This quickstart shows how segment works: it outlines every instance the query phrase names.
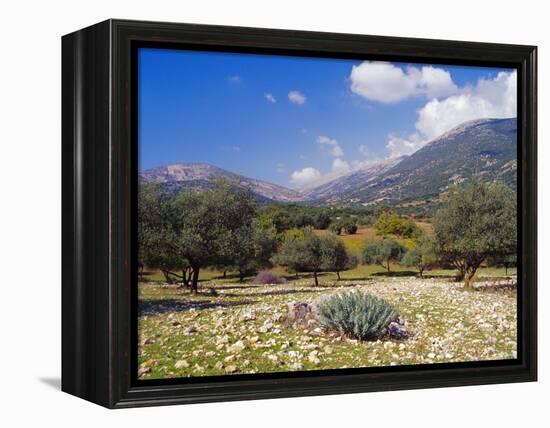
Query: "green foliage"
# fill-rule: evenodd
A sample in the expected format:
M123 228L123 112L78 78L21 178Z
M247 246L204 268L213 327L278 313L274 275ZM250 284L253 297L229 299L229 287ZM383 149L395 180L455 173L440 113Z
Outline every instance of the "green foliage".
M341 224L342 224L342 228L346 231L346 233L351 235L356 233L358 228L357 223L354 219L350 218L346 218L348 219L343 220Z
M355 291L357 292L346 292L333 294L320 302L318 306L321 317L321 321L328 327L335 329L348 336L361 340L375 340L386 334L388 325L391 320L397 316L393 306L387 301L366 293Z
M332 235L317 236L310 227L299 231L295 231L286 233L278 252L272 257L272 262L288 268L296 272L305 271L312 272L314 277L314 284L318 286L318 273L326 270L339 271L344 266L351 263L347 257L347 252L343 257L341 251L346 251L344 245L337 240L336 236Z
M383 211L379 216L373 225L377 233L382 236L394 235L406 238L411 238L419 235L419 230L413 221L409 219L403 218L395 212L387 211Z
M241 267L254 253L254 231L252 224L256 211L256 202L251 192L232 187L221 181L214 189L207 189L200 192L183 192L179 194L176 200L178 211L178 227L177 234L178 244L183 256L188 260L194 271L192 290L196 292L199 271L201 267L218 264L235 265Z
M275 205L268 206L262 207L258 214L258 221L261 223L274 226L277 234L280 234L293 227L292 220L290 214L285 210L283 206Z
M314 224L314 220L312 216L308 214L303 212L299 212L293 219L293 226L297 228L303 228L311 226L315 225Z
M172 194L160 192L159 186L150 184L141 184L139 191L138 205L137 207L139 220L138 225L138 265L156 268L162 271L167 282L173 282L176 271L186 270L189 266L188 262L181 254L177 238L175 227L177 220L177 212Z
M394 238L387 238L380 241L366 241L362 251L362 256L364 264L378 264L385 268L390 273L390 263L400 261L406 251L404 247L398 243Z
M375 216L371 214L364 214L359 216L357 222L358 224L363 226L368 227L372 226L376 220Z
M331 232L337 235L340 235L342 231L342 223L338 220L336 220L331 223L330 224L328 228Z
M346 270L352 269L356 267L358 263L357 258L348 252L343 242L333 234L327 234L320 237L321 243L321 267L323 271L328 271L335 272L340 281L340 272Z
M191 287L192 292L197 291L200 268L207 266L237 266L240 272L248 272L250 260L257 260L257 254L265 254L258 259L268 259L271 254L265 255L269 247L274 248L274 230L264 227L261 233L255 229L253 222L256 212L256 203L251 193L229 185L225 182L219 181L214 188L200 191L183 191L178 195L168 192L161 192L158 186L142 185L139 190L138 207L138 227L139 257L142 264L170 273L176 269L191 269L193 273ZM266 238L266 230L271 230L269 238ZM186 282L186 275L182 271L182 277Z
M516 194L508 187L499 183L485 183L479 177L475 177L461 186L453 186L445 197L443 205L437 212L434 219L434 229L439 255L446 261L454 266L459 272L459 279L463 280L466 288L470 287L470 282L480 265L489 257L503 257L517 253L517 225Z
M424 271L434 265L438 259L436 249L436 244L434 239L426 235L423 235L417 239L415 246L405 254L401 262L404 266L411 266L418 269L420 277L422 277Z
M319 229L324 230L328 228L331 222L331 218L329 214L324 211L320 211L314 218L314 225L316 229Z

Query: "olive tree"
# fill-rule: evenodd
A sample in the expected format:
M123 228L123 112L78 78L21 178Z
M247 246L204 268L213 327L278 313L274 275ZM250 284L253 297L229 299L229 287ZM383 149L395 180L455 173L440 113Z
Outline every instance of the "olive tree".
M417 268L419 272L419 276L423 278L423 272L428 269L436 263L438 259L437 257L435 240L427 235L422 235L416 242L415 246L406 253L401 261L403 265Z
M311 228L306 228L299 234L294 233L286 235L277 253L272 259L274 263L284 266L293 270L297 273L301 271L313 272L314 286L319 286L318 277L318 273L323 271L322 244L322 239L313 232Z
M332 233L321 236L321 266L324 271L335 272L340 281L340 272L346 270L355 268L359 262L356 257L348 252L343 242Z
M138 264L142 270L144 266L161 270L168 283L174 283L178 277L182 280L182 284L186 284L189 262L182 256L177 237L177 211L173 194L160 191L159 185L149 184L140 184L137 203L138 219Z
M480 266L487 258L504 256L516 253L517 233L516 193L502 183L484 183L480 177L475 177L460 186L454 186L450 188L444 199L443 205L436 213L434 220L434 228L438 251L442 259L453 265L459 272L458 279L464 281L464 287L469 289L473 277Z
M232 232L232 236L230 250L227 258L229 266L234 266L238 272L240 282L243 282L246 275L251 274L262 268L267 268L271 266L270 259L276 249L276 231L275 227L265 227L255 222L244 226Z
M387 238L380 241L366 241L362 251L362 259L365 264L377 264L385 268L389 273L391 268L390 263L393 262L399 262L403 256L406 249L393 238Z
M251 251L248 245L243 246L251 236L251 226L256 210L256 203L251 193L229 185L220 181L215 188L199 191L182 191L177 198L176 203L178 213L177 236L177 243L183 257L187 259L192 269L191 292L195 294L198 290L198 281L201 268L211 265L233 264L235 260L250 257Z

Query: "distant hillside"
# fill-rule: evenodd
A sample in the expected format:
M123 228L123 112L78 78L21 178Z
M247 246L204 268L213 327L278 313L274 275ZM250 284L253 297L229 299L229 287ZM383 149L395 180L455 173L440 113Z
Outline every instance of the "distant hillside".
M222 178L243 188L248 189L255 194L258 202L297 202L305 200L305 196L296 191L264 181L250 178L204 163L181 163L171 165L158 167L147 170L139 174L140 180L149 183L159 183L163 189L170 190L179 190L185 188L208 188L212 187L216 179Z
M365 180L358 180L348 189L325 198L324 202L330 204L358 204L363 203L416 201L437 197L453 183L459 183L475 174L479 174L487 181L498 180L515 187L517 180L517 120L513 119L486 119L467 122L455 128L432 141L419 150L382 173Z
M339 196L347 193L352 192L368 183L376 181L377 177L393 167L407 157L405 156L383 160L372 164L372 165L339 177L331 181L311 189L304 193L311 200L324 200L329 202L333 199L338 200Z
M166 190L201 189L212 187L217 178L223 178L253 192L257 200L262 203L279 202L289 203L302 202L320 205L350 205L384 203L415 203L437 198L452 184L461 182L475 174L479 174L487 181L498 180L515 187L517 180L517 120L513 119L485 119L466 122L430 142L410 156L388 159L307 190L300 192L264 181L250 178L204 163L182 163L149 169L139 174L140 181L158 183Z

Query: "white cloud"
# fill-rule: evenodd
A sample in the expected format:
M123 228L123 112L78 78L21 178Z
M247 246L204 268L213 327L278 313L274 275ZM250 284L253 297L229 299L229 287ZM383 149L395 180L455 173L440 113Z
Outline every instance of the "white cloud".
M265 93L264 95L267 100L272 103L276 103L276 99L273 94L269 93Z
M321 173L317 169L310 167L306 167L301 170L297 170L292 173L290 180L292 184L298 187L303 187L309 185L317 180L321 177Z
M315 168L309 167L296 171L291 174L290 183L297 187L303 189L310 189L328 182L353 171L356 168L352 168L348 162L340 158L337 158L333 160L330 171L324 174Z
M306 96L299 91L293 90L295 91L290 91L288 94L288 99L293 103L301 105L305 103L307 99Z
M429 101L417 112L418 116L415 126L417 131L406 137L401 137L390 134L386 146L390 153L389 157L393 157L411 154L429 142L465 122L472 120L486 118L508 118L517 116L517 72L500 72L492 79L480 79L475 86L468 86L460 89L460 92L440 100L435 98Z
M238 75L234 75L229 77L229 81L232 83L240 83L241 81L241 77Z
M317 138L317 142L321 147L322 149L327 148L332 156L336 157L340 157L344 154L342 149L336 140L326 136L320 136Z
M353 66L350 76L351 84L351 91L370 100L385 103L393 103L401 101L413 96L421 95L430 98L443 97L456 93L458 89L452 80L450 73L442 69L431 66L424 66L420 68L409 65L405 70L388 62L370 61L365 61L357 66Z
M389 158L393 158L412 154L426 144L426 141L419 136L417 133L411 135L407 138L403 138L397 137L391 134L388 136L388 140L385 147L390 151Z
M459 94L451 96L442 100L433 99L418 111L418 119L416 123L416 128L423 137L428 140L435 138L466 121L482 118L508 118L517 116L517 73L513 72L499 72L497 76L492 79L480 79L474 87L467 87Z
M333 160L332 167L332 172L339 174L344 174L350 172L351 170L350 166L348 162L339 158L337 158Z
M276 164L276 171L279 173L285 173L286 171L285 164L280 162Z

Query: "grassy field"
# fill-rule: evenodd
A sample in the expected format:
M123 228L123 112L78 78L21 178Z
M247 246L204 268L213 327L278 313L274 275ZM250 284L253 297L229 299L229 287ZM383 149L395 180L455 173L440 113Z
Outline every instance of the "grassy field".
M387 276L381 267L362 266L343 273L341 282L332 274L322 274L320 287L312 287L309 275L302 275L297 279L287 273L289 282L279 285L260 285L239 282L236 278L219 279L220 273L213 271L201 272L200 294L192 296L184 289L155 282L160 279L158 273L146 277L154 282L139 283L139 361L141 378L145 379L251 373L417 364L516 358L516 292L514 287L501 287L503 269L480 269L475 290L464 291L459 283L450 282L451 271L430 272L431 279L419 279L403 268L396 266L393 276ZM386 340L359 342L322 330L296 329L281 322L289 302L312 302L321 295L353 288L359 288L389 300L403 319L411 337L400 341Z
M391 264L391 273L387 273L385 269L378 265L366 265L360 264L356 268L339 273L342 280L354 281L358 281L380 277L395 276L414 276L418 274L414 269L397 264ZM222 272L210 269L202 269L200 275L200 283L206 283L211 282L222 285L239 283L237 272L227 272L225 279ZM481 267L478 271L474 280L487 280L491 278L500 278L505 276L505 268ZM424 272L424 276L428 278L433 277L438 277L441 279L450 279L454 277L455 272L450 270L437 269ZM164 283L165 279L163 275L160 271L144 271L144 282ZM289 280L296 280L296 275L280 267L274 267L271 271ZM337 281L337 274L330 272L318 274L324 282L333 282ZM508 275L516 275L516 268L508 268ZM297 278L309 278L311 274L305 273L300 273ZM245 277L245 281L250 280L254 277Z

